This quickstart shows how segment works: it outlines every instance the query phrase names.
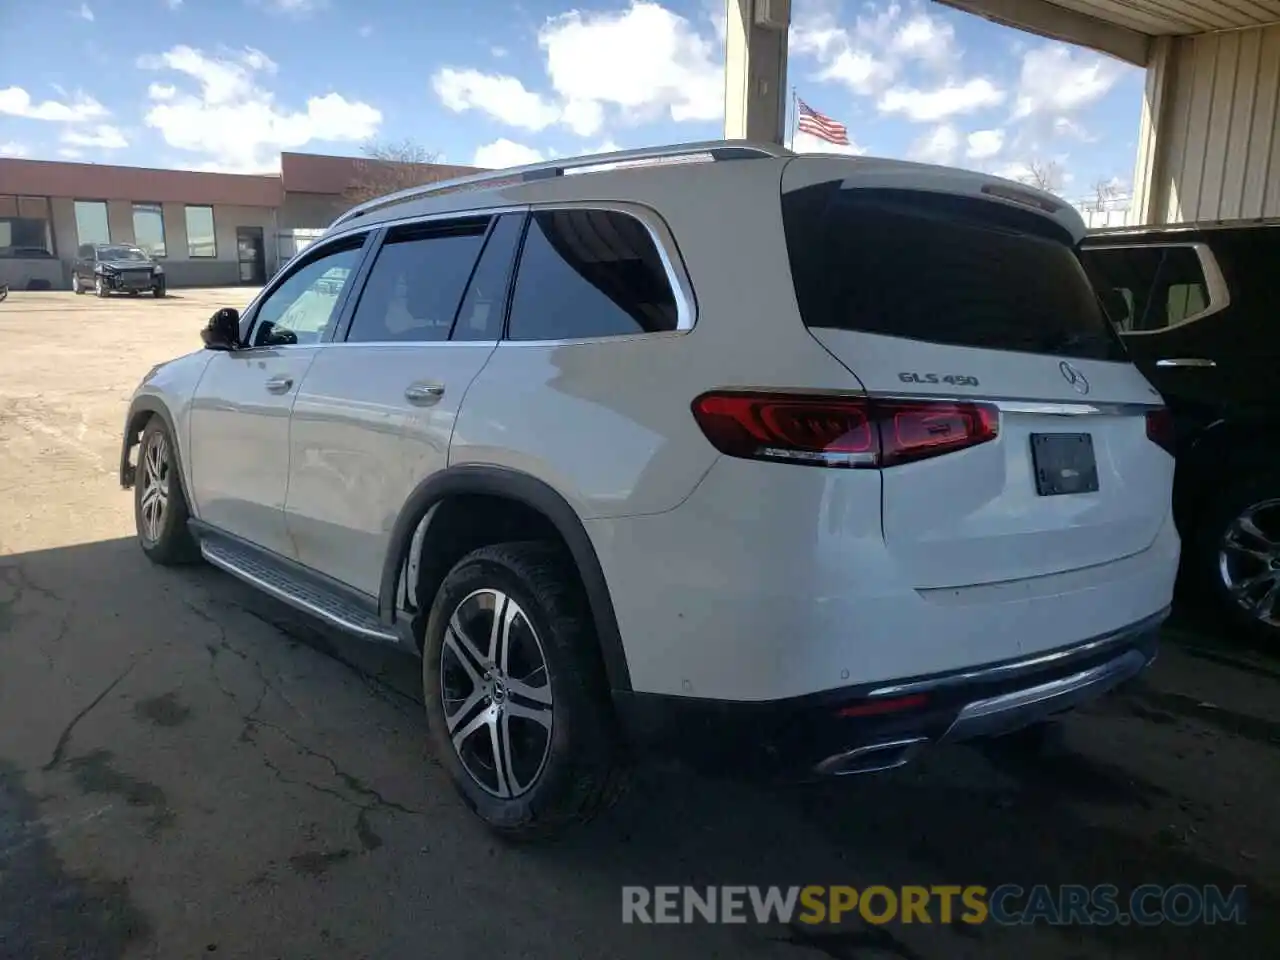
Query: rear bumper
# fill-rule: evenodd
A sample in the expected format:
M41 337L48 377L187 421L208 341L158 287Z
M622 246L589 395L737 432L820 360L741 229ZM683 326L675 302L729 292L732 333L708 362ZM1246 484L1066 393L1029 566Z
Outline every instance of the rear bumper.
M1071 646L1030 656L942 674L842 688L808 696L768 702L731 702L638 693L617 694L618 713L633 745L641 749L679 757L708 772L760 778L809 779L882 770L903 765L931 744L1005 734L1089 702L1140 673L1156 656L1158 629L1168 614L1167 609L1121 629Z

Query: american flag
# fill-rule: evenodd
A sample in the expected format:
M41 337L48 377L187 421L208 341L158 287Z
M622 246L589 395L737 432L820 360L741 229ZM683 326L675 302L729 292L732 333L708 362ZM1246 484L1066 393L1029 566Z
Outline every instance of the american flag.
M845 125L815 110L803 101L797 98L798 131L810 134L835 145L846 146L850 143L847 129Z

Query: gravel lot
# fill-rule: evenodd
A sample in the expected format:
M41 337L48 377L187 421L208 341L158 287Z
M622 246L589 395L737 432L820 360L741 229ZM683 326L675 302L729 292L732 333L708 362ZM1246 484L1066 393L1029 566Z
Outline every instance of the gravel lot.
M415 661L321 630L210 568L167 570L150 566L132 540L131 498L116 485L119 433L131 388L152 364L198 346L198 329L216 306L245 304L249 291L182 291L163 301L13 293L0 312L0 958L234 958L591 957L874 958L1263 957L1280 944L1280 664L1238 647L1209 627L1173 626L1158 664L1137 687L1065 722L1064 744L1046 756L952 747L894 774L802 789L752 787L708 781L659 764L643 767L631 793L612 814L553 847L521 850L496 842L470 819L425 751ZM622 884L999 883L1247 884L1251 910L1245 927L980 927L846 925L822 932L773 926L624 926L620 921Z

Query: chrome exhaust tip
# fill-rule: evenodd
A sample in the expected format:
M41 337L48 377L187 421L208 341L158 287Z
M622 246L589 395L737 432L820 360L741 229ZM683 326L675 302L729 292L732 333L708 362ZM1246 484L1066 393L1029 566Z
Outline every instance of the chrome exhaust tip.
M913 737L862 746L830 756L818 763L814 768L815 773L824 776L843 776L879 772L903 766L911 760L928 741L927 737Z

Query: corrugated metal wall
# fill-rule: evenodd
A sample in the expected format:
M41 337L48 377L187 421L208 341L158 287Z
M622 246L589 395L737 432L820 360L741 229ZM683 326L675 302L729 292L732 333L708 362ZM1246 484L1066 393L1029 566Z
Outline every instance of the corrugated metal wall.
M1165 61L1148 86L1148 109L1156 97L1158 121L1153 144L1140 144L1154 148L1150 164L1150 194L1145 204L1134 204L1150 222L1164 222L1280 216L1280 27L1270 27L1170 39ZM1136 187L1146 188L1140 157ZM1144 128L1143 141L1151 131Z

